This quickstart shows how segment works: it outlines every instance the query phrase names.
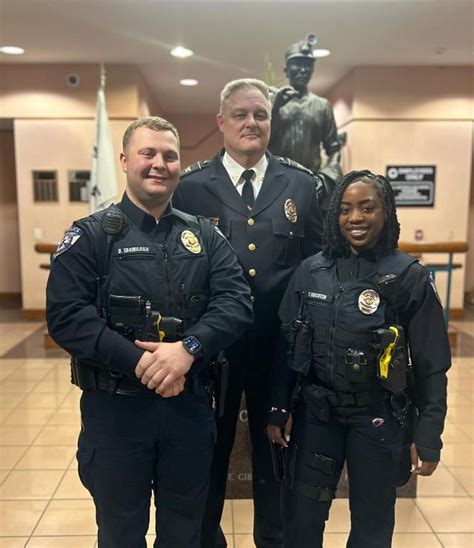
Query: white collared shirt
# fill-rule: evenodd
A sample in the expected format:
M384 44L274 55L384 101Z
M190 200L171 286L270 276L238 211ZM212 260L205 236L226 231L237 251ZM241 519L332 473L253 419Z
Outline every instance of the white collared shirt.
M236 189L241 196L244 183L244 181L241 176L246 169L238 163L225 151L222 160L223 165ZM268 165L268 160L265 153L260 160L255 165L250 168L255 172L251 182L253 187L255 199L256 199L261 188Z

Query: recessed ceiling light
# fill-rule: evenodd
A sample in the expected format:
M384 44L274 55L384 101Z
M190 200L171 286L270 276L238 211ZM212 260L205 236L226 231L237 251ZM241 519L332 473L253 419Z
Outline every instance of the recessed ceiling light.
M313 50L313 54L315 58L320 58L329 56L331 54L330 50L322 48L318 48Z
M170 52L171 55L175 57L182 58L186 58L191 56L195 53L193 51L184 47L180 46L173 48Z
M180 82L181 85L186 86L194 86L198 85L198 80L194 79L181 79Z
M0 48L0 52L5 54L14 55L20 55L25 53L25 49L17 46L1 46Z

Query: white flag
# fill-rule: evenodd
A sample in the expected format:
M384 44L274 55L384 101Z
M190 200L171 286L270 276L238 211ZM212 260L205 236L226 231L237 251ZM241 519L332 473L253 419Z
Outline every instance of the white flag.
M101 210L110 205L116 196L118 191L117 182L117 177L115 165L115 158L111 136L111 131L106 109L104 89L102 84L98 90L97 100L96 123L96 127L91 174L90 189L90 205L91 213Z

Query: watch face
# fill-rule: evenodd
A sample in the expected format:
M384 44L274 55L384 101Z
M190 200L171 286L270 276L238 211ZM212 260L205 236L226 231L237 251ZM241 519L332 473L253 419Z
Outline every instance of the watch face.
M183 339L183 343L186 348L191 354L195 354L201 349L201 345L197 338L193 336L188 336Z

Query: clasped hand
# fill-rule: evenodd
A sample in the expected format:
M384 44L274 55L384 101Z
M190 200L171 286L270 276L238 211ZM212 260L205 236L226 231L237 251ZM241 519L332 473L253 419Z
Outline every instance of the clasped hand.
M185 376L188 372L195 358L186 351L181 341L170 343L145 342L136 340L135 343L138 347L145 350L135 369L135 373L138 379L151 390L165 398L179 395L184 390Z

